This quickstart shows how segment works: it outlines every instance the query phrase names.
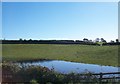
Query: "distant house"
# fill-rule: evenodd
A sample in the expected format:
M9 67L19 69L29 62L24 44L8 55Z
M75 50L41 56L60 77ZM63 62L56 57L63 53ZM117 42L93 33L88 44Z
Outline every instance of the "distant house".
M89 41L86 37L85 39L84 37L83 42L89 42Z

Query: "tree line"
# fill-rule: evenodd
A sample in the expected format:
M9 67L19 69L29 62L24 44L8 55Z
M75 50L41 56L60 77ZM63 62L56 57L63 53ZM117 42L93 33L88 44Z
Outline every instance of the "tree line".
M120 44L119 39L116 39L116 41L110 40L112 41L108 42L103 38L97 38L94 40L90 40L86 38L85 38L82 40L34 40L30 39L28 40L20 38L19 40L5 40L5 39L0 41L2 41L2 44L81 44L94 45L116 45Z

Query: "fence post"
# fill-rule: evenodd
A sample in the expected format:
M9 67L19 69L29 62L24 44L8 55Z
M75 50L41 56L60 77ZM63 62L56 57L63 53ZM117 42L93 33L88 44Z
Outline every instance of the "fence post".
M100 74L100 79L99 80L100 84L102 84L102 78L103 74L101 72Z

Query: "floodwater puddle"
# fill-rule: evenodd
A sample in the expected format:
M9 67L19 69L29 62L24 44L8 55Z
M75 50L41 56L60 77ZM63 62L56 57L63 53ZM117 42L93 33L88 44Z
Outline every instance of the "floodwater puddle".
M39 61L27 62L19 62L20 65L29 66L27 65L42 66L49 68L49 69L53 69L58 72L64 73L68 73L73 72L78 73L89 72L98 73L103 72L101 73L112 72L118 72L118 67L109 66L105 66L94 64L90 64L80 63L65 61L55 60L45 61L47 60L43 61Z

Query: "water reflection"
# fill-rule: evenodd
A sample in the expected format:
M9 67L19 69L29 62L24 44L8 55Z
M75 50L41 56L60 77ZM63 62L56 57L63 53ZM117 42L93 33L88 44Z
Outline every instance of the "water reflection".
M81 73L89 71L94 73L98 73L103 72L103 73L108 72L118 72L118 67L108 66L102 66L94 64L89 64L79 63L73 62L63 61L54 60L50 61L42 61L28 62L22 62L21 64L26 66L31 65L35 65L40 66L38 65L48 67L50 69L54 68L54 70L62 73L71 73L69 72Z

